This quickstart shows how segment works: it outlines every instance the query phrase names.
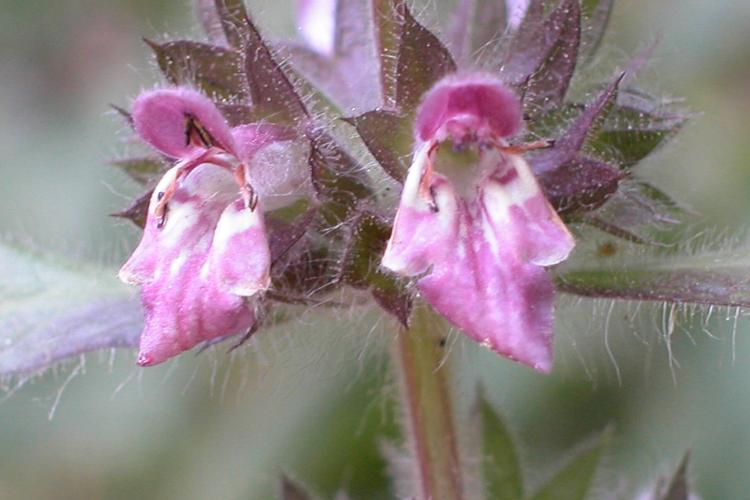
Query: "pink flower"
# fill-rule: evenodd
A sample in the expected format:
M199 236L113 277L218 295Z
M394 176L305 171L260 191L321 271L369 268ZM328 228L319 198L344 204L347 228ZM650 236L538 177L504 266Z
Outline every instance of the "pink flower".
M141 336L138 363L143 366L158 364L202 342L248 331L256 321L252 298L269 287L270 254L262 209L286 204L289 197L299 193L303 181L288 172L294 164L292 138L283 128L265 125L246 125L230 128L220 112L208 98L191 89L177 88L145 92L136 99L132 113L135 129L142 139L165 155L178 160L154 188L142 241L118 274L125 283L141 285L146 325ZM282 155L277 149L287 145ZM281 165L267 164L273 159Z
M417 113L415 153L404 186L392 234L382 261L383 266L402 275L418 277L417 285L423 296L435 309L472 338L495 351L543 372L550 372L553 361L554 286L545 268L565 260L574 247L574 240L544 196L528 164L519 154L523 148L509 146L504 139L518 132L522 123L519 100L502 83L490 77L473 75L445 77L427 93Z

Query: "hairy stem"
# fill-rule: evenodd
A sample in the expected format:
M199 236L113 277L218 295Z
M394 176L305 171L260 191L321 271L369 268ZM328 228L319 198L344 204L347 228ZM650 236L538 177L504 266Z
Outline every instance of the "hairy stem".
M451 500L464 498L454 413L452 404L449 368L444 358L445 352L444 347L447 330L446 324L427 307L423 306L417 308L413 315L411 328L400 332L394 350L394 359L400 365L400 383L405 415L405 429L417 472L420 497L424 500Z

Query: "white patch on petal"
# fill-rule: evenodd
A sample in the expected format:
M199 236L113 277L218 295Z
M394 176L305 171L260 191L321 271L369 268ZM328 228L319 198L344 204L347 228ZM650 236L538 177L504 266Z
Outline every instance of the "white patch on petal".
M169 275L171 279L175 278L178 275L190 256L191 251L186 249L181 251L177 257L171 262L169 270Z
M485 182L483 187L484 197L484 202L488 211L497 220L508 221L510 214L510 207L514 205L522 207L525 202L538 195L544 196L527 162L519 155L507 155L509 162L518 174L504 185L497 182Z
M429 151L432 148L431 143L424 143L414 154L414 159L408 171L407 177L404 183L401 198L401 207L407 207L421 211L426 211L430 210L428 203L421 195L420 190L421 179L428 161Z
M210 273L210 267L209 262L207 259L201 267L200 271L199 276L202 281L206 281L209 279Z
M238 210L234 207L225 211L222 215L216 228L213 241L213 252L219 254L223 254L226 250L228 244L233 237L261 223L261 210L259 205L254 211L247 209Z

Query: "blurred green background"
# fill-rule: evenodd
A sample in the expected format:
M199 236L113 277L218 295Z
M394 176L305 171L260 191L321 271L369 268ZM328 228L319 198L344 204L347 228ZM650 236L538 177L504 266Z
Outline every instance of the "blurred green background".
M311 312L297 325L267 332L230 357L221 349L195 357L191 353L165 366L146 370L136 369L132 352L91 354L32 381L0 403L0 498L272 499L279 475L284 471L329 497L342 488L357 498L387 498L391 495L379 451L383 438L394 436L393 377L385 362L389 333L371 327L377 317L355 313L326 318ZM480 379L521 439L526 472L532 484L545 476L571 445L613 423L616 435L602 474L624 497L674 468L684 450L692 449L694 481L705 499L750 499L750 429L750 344L747 320L740 318L736 332L734 312L716 311L707 327L717 338L707 335L702 320L676 322L670 355L663 335L670 310L562 298L557 366L554 376L538 375L457 339L453 349L463 396ZM108 111L108 102L127 106L134 95L159 80L141 36L199 36L188 0L1 0L0 11L0 235L30 246L112 266L120 264L137 239L137 231L105 216L127 204L137 188L105 163L130 149L122 123ZM705 225L743 233L750 213L750 35L750 3L745 0L618 0L603 54L620 62L661 34L663 41L639 82L654 93L682 96L698 115L674 143L641 165L640 172L706 216ZM294 30L290 0L256 0L248 3L267 33L288 37Z

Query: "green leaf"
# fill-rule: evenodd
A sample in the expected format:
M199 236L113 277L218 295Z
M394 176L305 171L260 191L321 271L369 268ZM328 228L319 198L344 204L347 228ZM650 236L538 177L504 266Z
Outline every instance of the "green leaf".
M267 119L272 122L289 125L296 125L306 122L309 116L306 107L286 73L276 60L271 50L256 27L249 18L245 16L244 23L244 30L246 42L244 53L244 69L252 105L267 114Z
M641 109L627 105L613 106L608 114L600 130L595 133L587 145L589 149L602 158L618 163L622 168L630 168L656 150L681 130L687 120L686 116L666 112L657 110L653 111Z
M367 147L374 157L385 171L393 178L399 182L403 182L407 173L413 140L411 120L397 113L383 110L374 110L356 117L344 119L354 126Z
M318 197L324 204L321 208L321 212L333 226L347 218L361 201L370 197L372 193L368 185L364 170L336 140L328 134L318 129L308 129L307 134L310 144L310 152L309 163L311 170L312 183Z
M605 431L602 437L591 446L578 453L541 488L536 494L531 497L532 500L582 500L586 499L594 480L600 461L609 439L609 432Z
M246 35L248 14L244 4L244 0L214 0L215 8L227 42L233 47L238 48L242 48L244 43L244 38Z
M678 204L665 193L650 184L635 180L625 180L619 184L618 191L608 198L603 206L584 215L581 220L615 236L634 242L663 246L670 241L674 232L681 227L680 224L688 220L692 213Z
M614 0L582 0L581 4L582 16L581 46L580 53L580 57L582 61L589 61L594 56L600 45L608 24L614 2Z
M688 470L690 454L686 453L681 462L672 479L666 492L660 498L660 500L689 500L690 496L690 490L688 482Z
M145 227L148 211L148 209L153 190L150 190L145 193L131 202L131 205L124 210L111 214L111 216L115 217L128 219L137 226L142 228Z
M217 106L231 127L246 124L253 124L264 121L265 117L265 113L263 111L253 107L241 104L227 104L219 103Z
M610 239L598 239L587 235L579 240L579 247L566 264L555 270L557 287L560 291L584 296L646 301L692 304L750 307L750 251L745 248L694 251L688 248L652 247L631 244L624 241L614 242ZM692 245L698 246L701 242L692 237Z
M451 42L449 45L456 58L463 63L471 63L477 55L489 49L499 41L507 26L506 2L502 1L490 0L460 0L453 13L448 32L448 36Z
M616 191L624 175L618 168L590 158L578 157L572 161L554 170L547 172L540 176L539 180L547 198L559 214L564 215L576 214L593 210L599 207L609 199Z
M212 43L224 46L228 45L227 41L219 14L216 8L215 0L194 0L194 7L196 16L208 38Z
M532 157L531 161L538 175L558 168L571 162L580 154L585 142L590 136L598 131L604 118L611 108L615 104L620 84L626 73L621 73L617 78L603 89L594 100L586 104L581 112L556 141L553 147L542 150Z
M351 225L352 231L346 248L341 259L340 280L344 283L361 289L370 289L377 302L388 312L392 314L407 328L412 307L412 298L406 287L406 282L389 273L380 270L380 262L391 232L391 226L384 220L373 213L362 212Z
M146 40L156 55L158 65L169 82L176 85L183 85L188 84L196 86L209 96L229 100L242 100L246 98L247 92L242 71L242 57L237 51L217 46L197 42L182 40L173 41L160 44Z
M401 5L406 0L372 0L374 27L376 41L378 64L380 75L379 79L383 101L383 106L393 108L397 106L397 90L398 86L397 79L399 58L393 56L398 54L401 41L403 18L399 14Z
M22 251L5 244L0 244L0 375L29 373L42 370L61 360L94 350L117 347L133 347L137 345L142 325L141 307L131 290L117 280L115 270L56 262L49 258Z
M141 185L145 185L164 172L167 165L162 159L153 157L141 157L139 158L133 158L117 160L111 162L114 166L121 169L130 177Z
M396 78L396 101L400 109L407 114L413 112L422 97L440 78L456 71L456 65L450 53L435 35L415 20L405 3L399 2L397 6L398 13L402 19L401 36L399 48Z
M527 114L539 114L562 103L576 68L579 46L581 38L581 12L578 0L563 0L543 24L541 33L546 40L552 40L539 62L539 66L533 71L524 87L524 109Z
M485 487L485 497L495 500L516 500L523 497L523 478L518 458L518 454L511 434L500 417L480 392L475 409L479 416L482 441L483 465L483 476Z

